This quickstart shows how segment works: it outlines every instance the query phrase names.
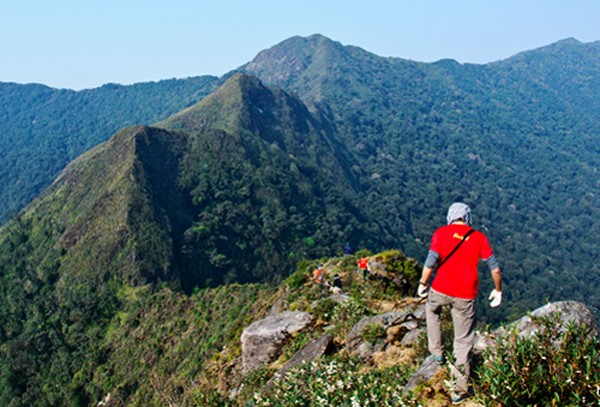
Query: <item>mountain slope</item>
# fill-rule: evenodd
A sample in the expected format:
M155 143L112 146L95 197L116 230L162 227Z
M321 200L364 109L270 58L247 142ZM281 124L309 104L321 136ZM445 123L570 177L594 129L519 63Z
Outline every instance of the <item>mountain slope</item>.
M325 119L316 117L298 100L280 91L265 88L256 78L236 74L207 99L155 127L141 126L128 127L72 162L46 192L0 230L0 385L2 401L17 400L26 405L64 404L68 400L79 400L83 405L90 402L85 383L90 381L95 366L107 358L102 344L128 301L128 294L142 286L165 287L190 293L204 287L230 282L281 281L300 259L336 252L348 238L370 245L382 245L376 221L368 224L356 201L356 181L343 149ZM49 383L69 391L41 390ZM52 394L52 398L36 398L39 393Z
M356 179L350 166L345 148L336 138L331 126L325 119L314 116L299 101L280 91L266 89L256 78L237 74L216 92L195 106L158 125L162 128L191 133L187 154L182 161L181 186L190 192L195 208L195 223L183 232L182 253L186 271L205 267L214 283L224 281L252 281L258 278L281 275L281 268L289 268L306 255L320 256L342 247L346 238L366 243L383 240L377 235L378 222L368 226L356 200ZM211 253L208 262L198 257L198 253Z
M136 138L143 137L148 129L132 128L119 133L107 143L91 151L70 165L47 193L3 229L0 239L0 262L3 310L0 314L2 350L2 400L20 400L24 404L56 404L60 402L40 398L40 383L48 383L52 380L65 386L85 361L95 357L93 351L102 340L106 326L118 306L117 293L127 281L137 282L149 279L143 273L143 261L135 261L136 235L143 229L131 223L128 215L137 197L139 186L135 169L135 151Z
M34 84L24 85L0 82L0 225L21 209L46 188L68 163L90 148L107 140L110 135L123 127L141 123L151 123L162 119L196 102L216 88L220 82L217 77L204 76L182 80L168 80L124 86L108 84L98 88L79 91L56 89Z
M487 231L505 270L508 299L515 307L504 316L541 305L547 298L554 300L572 298L588 303L597 315L600 304L598 257L600 218L598 172L600 165L598 99L600 81L598 43L582 44L575 40L567 40L487 65L462 65L449 59L427 64L393 58L382 58L355 47L345 46L319 35L306 38L294 37L260 53L240 70L254 74L266 82L298 94L307 104L330 110L339 134L364 171L359 178L370 198L370 217L385 220L399 246L411 256L424 259L429 238L436 227L443 223L445 209L454 201L463 199L473 207L477 227ZM484 279L484 290L492 289Z

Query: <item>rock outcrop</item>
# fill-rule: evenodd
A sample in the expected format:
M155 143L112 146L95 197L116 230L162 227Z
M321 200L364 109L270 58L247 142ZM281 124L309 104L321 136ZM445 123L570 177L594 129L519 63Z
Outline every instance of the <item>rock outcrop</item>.
M332 344L333 336L326 334L310 342L301 349L290 359L286 363L269 381L266 386L272 385L274 381L283 379L289 370L298 365L306 362L310 362L324 355Z
M523 317L516 321L489 334L483 334L477 333L475 338L474 351L481 352L491 346L495 345L497 339L514 330L522 337L530 336L538 332L534 319L537 317L549 317L553 315L559 318L562 325L562 329L566 329L569 324L573 323L577 325L585 325L588 330L588 335L593 336L598 336L599 330L592 313L584 304L574 301L561 301L547 304L535 310L528 315Z
M396 311L365 318L361 319L352 329L347 336L345 343L347 352L358 356L365 360L370 359L374 353L384 350L387 345L396 342L402 343L404 341L406 345L411 345L416 338L414 332L419 330L425 324L424 307L423 303L414 310ZM379 325L384 329L386 334L381 341L374 343L370 343L363 339L363 330L373 324Z
M251 371L273 362L281 355L283 347L291 335L304 329L312 323L313 319L311 314L304 312L285 311L280 313L271 315L248 326L243 332L241 336L242 352L242 374L246 374Z
M562 323L562 328L565 329L571 323L578 325L586 325L588 329L588 335L593 336L598 336L598 327L591 311L582 303L574 301L562 301L548 304L535 310L529 315L522 318L514 322L508 326L517 329L521 335L532 335L536 329L532 319L536 317L547 317L556 314L560 319Z
M429 355L423 362L418 370L411 378L407 383L404 388L405 392L411 391L418 385L424 382L428 381L443 367L436 363L432 355Z

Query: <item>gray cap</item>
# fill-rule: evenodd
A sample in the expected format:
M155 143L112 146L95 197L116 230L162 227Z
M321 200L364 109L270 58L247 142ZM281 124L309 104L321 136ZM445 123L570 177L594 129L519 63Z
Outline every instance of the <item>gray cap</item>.
M468 205L460 202L455 202L449 207L447 217L447 224L450 224L458 220L462 220L470 226L472 222L471 211Z

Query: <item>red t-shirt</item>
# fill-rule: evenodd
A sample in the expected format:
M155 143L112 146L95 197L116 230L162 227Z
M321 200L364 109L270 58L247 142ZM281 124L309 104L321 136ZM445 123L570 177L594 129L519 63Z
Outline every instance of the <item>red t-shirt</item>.
M368 260L365 258L361 258L360 260L359 258L358 264L359 268L363 269L367 269L368 267Z
M441 293L454 297L464 299L475 299L477 295L479 282L477 266L480 259L487 259L493 254L487 238L483 233L475 230L442 267L437 270L436 276L432 284L432 288ZM459 244L471 227L467 225L453 224L438 228L433 235L430 250L438 253L441 261Z

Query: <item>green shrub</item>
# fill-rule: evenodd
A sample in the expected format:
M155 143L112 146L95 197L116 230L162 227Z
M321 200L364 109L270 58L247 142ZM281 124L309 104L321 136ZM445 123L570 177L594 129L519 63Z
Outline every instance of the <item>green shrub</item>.
M403 397L403 387L413 372L411 368L406 366L398 366L381 370L373 369L365 372L363 363L344 357L331 357L304 364L290 370L284 380L276 381L270 389L255 393L252 402L245 405L258 406L291 406L295 405L306 406L360 406L364 407L407 406L418 405L414 402Z
M373 255L373 253L368 249L361 249L357 251L356 251L354 255L355 258L365 257L369 257Z
M486 362L479 367L478 372L480 393L486 395L484 402L489 405L533 406L591 406L600 404L600 343L597 337L588 337L586 327L569 325L565 330L555 316L550 318L533 318L538 330L535 335L525 338L513 331L499 341L498 346L487 351L484 355Z
M253 394L263 388L268 381L272 378L276 371L276 369L273 369L267 366L262 367L252 371L245 376L243 380L241 390L239 394L240 398L245 399L252 397Z
M228 407L236 405L228 399L219 394L216 389L203 389L198 391L193 400L194 405L200 407L208 406L215 407Z
M385 328L381 325L377 323L373 322L373 323L367 325L362 329L361 334L361 338L366 341L372 345L379 339L385 337L386 333Z
M335 330L331 333L341 338L345 338L346 336L358 321L364 317L370 314L370 310L360 301L355 298L351 297L348 301L338 305L335 309L334 315L332 321L335 325Z
M321 319L325 321L330 321L334 314L336 306L339 304L330 298L328 297L321 300L317 301L311 309L311 313L316 317Z
M284 282L285 286L289 289L292 290L300 288L306 284L307 278L306 272L303 270L298 270L286 278Z
M389 250L378 254L375 259L382 262L386 265L387 271L392 274L401 275L405 277L408 284L404 288L406 292L412 292L416 290L418 281L420 277L420 272L418 264L414 259L409 258L398 250Z

